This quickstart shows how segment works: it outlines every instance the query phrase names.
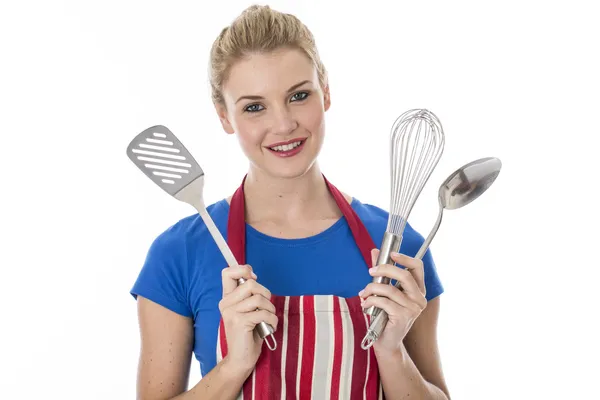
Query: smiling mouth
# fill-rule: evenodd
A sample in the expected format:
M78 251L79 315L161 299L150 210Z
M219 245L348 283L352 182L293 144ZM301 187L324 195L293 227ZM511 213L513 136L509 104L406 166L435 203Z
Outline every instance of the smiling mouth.
M306 139L302 139L286 144L268 147L271 150L277 152L287 152L292 150L302 145Z

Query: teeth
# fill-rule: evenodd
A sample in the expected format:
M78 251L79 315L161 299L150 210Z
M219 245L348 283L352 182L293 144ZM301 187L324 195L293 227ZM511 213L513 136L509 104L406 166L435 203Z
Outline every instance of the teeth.
M289 144L272 147L271 148L272 150L279 151L288 151L293 149L297 147L301 144L301 140L297 142L291 143Z

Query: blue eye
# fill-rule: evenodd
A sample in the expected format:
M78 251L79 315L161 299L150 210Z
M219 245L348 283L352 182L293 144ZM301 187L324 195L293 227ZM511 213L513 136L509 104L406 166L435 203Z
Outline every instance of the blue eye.
M244 108L244 111L252 113L261 111L262 109L263 108L259 109L259 107L263 107L261 105L257 104L251 104Z
M292 96L292 100L294 100L298 101L306 99L309 95L309 93L304 91L303 92L299 92L295 94Z

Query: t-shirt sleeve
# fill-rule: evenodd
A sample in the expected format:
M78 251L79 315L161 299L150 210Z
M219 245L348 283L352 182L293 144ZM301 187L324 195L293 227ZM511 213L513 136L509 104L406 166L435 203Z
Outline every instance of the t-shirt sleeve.
M176 227L171 227L156 238L150 246L140 272L130 292L136 300L138 295L161 305L174 312L187 317L192 317L193 314L189 305L187 293L188 283L187 259L185 241Z
M437 297L443 293L444 289L440 278L438 274L434 259L432 254L431 249L428 249L422 259L424 266L424 276L426 292L426 296L427 302Z

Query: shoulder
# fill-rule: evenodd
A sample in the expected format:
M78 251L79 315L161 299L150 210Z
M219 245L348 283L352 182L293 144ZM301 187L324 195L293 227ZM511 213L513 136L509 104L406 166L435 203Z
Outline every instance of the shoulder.
M353 198L352 203L353 208L371 235L373 239L378 245L382 240L387 227L389 215L389 211L375 205L361 202L358 198ZM408 222L403 233L402 244L403 252L408 255L415 255L424 241L424 237Z
M175 248L187 247L188 243L192 242L196 244L201 243L203 238L210 233L203 220L197 212L180 219L162 231L154 240L153 247L159 250L171 250ZM220 200L207 206L207 211L221 232L226 228L228 209L224 200Z

